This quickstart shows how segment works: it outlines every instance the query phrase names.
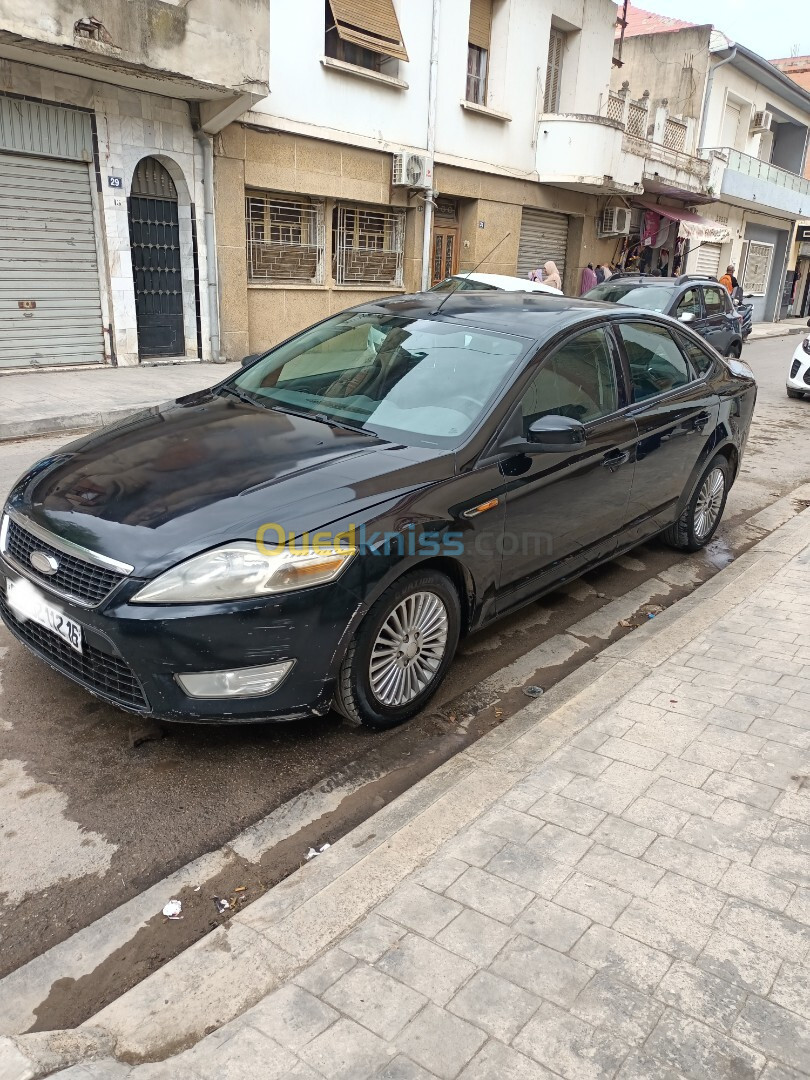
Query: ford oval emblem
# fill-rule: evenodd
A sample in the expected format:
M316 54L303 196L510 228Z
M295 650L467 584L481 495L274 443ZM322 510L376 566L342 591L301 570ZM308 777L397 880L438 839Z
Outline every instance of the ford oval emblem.
M58 571L59 563L55 557L42 551L34 550L29 555L29 561L32 567L39 572L49 576L53 575Z

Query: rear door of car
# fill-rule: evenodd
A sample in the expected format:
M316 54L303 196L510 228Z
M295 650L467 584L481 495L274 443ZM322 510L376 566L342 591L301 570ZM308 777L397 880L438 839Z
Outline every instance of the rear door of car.
M633 403L631 411L639 432L630 502L633 527L632 538L640 540L661 530L674 520L676 506L708 441L713 437L719 414L719 399L705 379L697 373L671 330L661 322L636 315L614 321L614 328L626 362Z

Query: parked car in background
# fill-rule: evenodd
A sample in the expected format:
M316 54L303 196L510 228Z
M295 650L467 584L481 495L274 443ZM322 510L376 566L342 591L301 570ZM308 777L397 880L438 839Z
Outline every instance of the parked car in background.
M543 293L563 296L562 291L539 282L528 279L497 274L472 272L458 274L447 278L433 286L431 291L446 292L451 290L460 291L474 291L478 292L489 291L524 292Z
M596 286L585 295L585 299L621 304L626 306L646 309L670 316L688 325L703 337L724 356L740 358L744 339L742 318L726 289L715 280L693 275L684 275L677 277L623 276Z
M46 662L102 698L130 711L171 720L221 723L324 715L332 705L353 723L385 729L406 721L426 705L446 675L459 639L659 533L681 550L696 551L712 539L740 466L756 396L754 377L743 362L724 360L691 330L647 310L538 295L469 292L447 297L440 313L433 293L368 302L306 329L214 387L144 412L66 446L29 469L11 491L0 526L0 615L12 634Z
M786 388L788 398L802 398L810 396L810 335L806 335L795 349L788 373Z

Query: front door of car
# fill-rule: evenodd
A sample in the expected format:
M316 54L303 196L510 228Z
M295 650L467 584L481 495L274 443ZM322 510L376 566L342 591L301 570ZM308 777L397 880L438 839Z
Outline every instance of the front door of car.
M727 352L732 340L732 328L730 319L726 309L726 299L728 295L722 284L702 286L704 301L705 317L700 327L700 332L711 345L724 356Z
M639 434L630 504L631 516L635 523L633 537L640 540L659 531L673 521L675 505L686 487L701 453L715 430L719 413L719 400L704 379L699 378L669 329L662 324L640 319L617 320L615 328L626 357L634 405L632 412Z
M525 439L533 422L553 414L582 422L586 442L563 452L519 453L500 464L506 481L506 512L498 607L500 613L510 610L545 588L609 556L618 547L619 535L628 521L628 505L633 473L633 450L637 437L637 426L626 410L626 389L616 343L607 327L602 326L573 334L540 364L520 398L518 417Z

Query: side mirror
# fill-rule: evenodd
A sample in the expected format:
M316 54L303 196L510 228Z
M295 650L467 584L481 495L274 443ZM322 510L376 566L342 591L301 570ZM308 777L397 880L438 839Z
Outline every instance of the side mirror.
M264 354L260 353L250 354L244 357L241 361L241 366L246 367L253 363L253 362L261 357Z
M533 422L529 429L526 451L530 453L540 452L561 453L582 447L586 441L585 428L581 422L569 417L550 414Z
M695 312L685 311L679 315L679 321L686 323L690 323L694 321L696 317L694 313Z

